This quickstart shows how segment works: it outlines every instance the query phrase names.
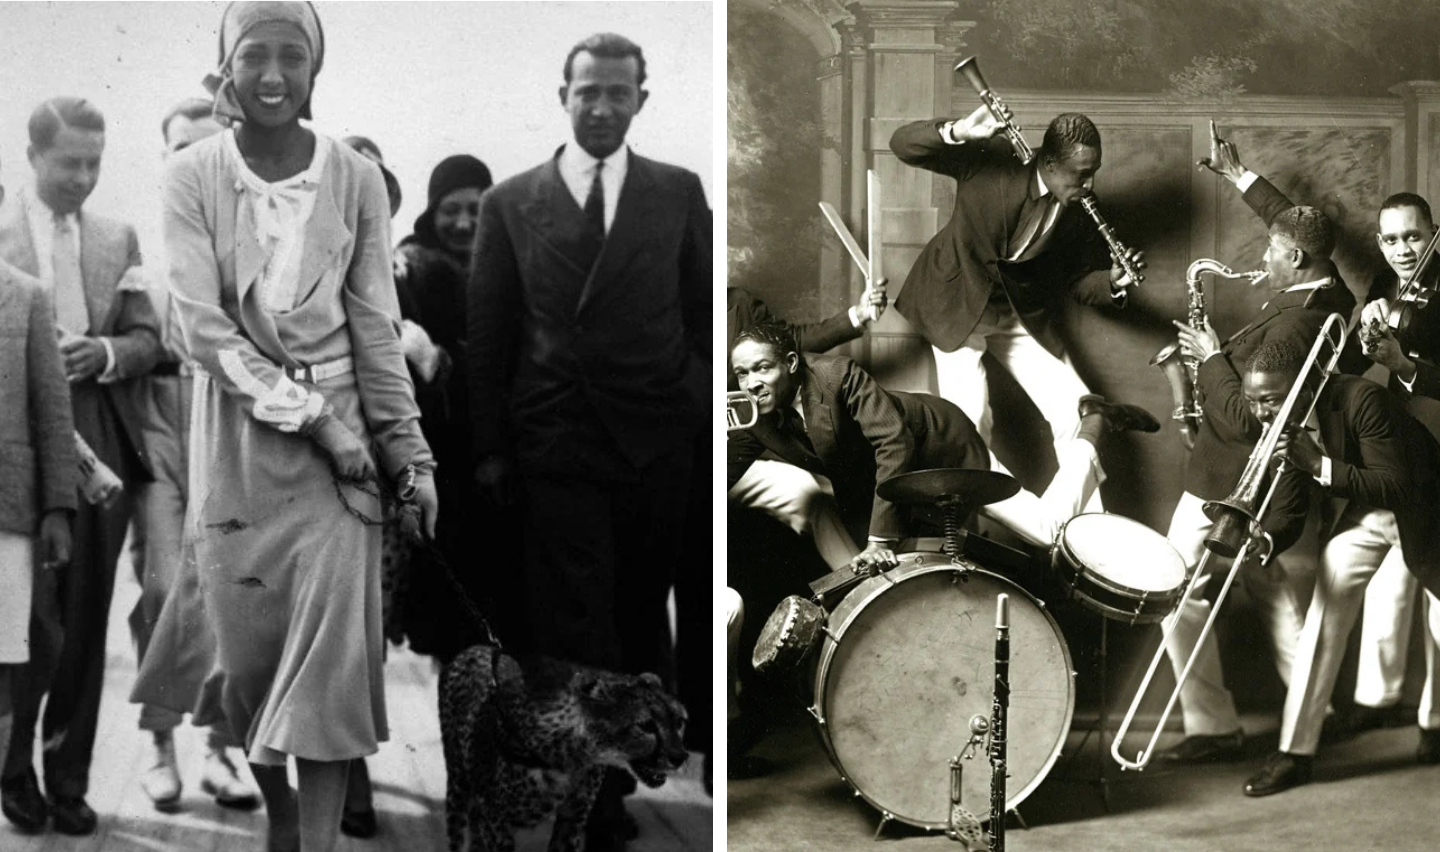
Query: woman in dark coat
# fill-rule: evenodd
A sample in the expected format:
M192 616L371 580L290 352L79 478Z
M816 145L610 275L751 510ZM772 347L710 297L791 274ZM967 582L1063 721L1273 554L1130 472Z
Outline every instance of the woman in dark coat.
M451 580L459 582L509 648L524 646L523 624L505 614L521 612L517 573L518 549L517 521L476 500L471 487L470 431L465 350L466 288L481 194L493 184L489 169L473 155L454 155L437 164L429 180L427 209L415 220L414 233L402 241L396 253L396 279L405 331L407 358L416 387L422 428L438 460L437 487L448 508L438 523L436 549L415 552L402 576L397 578L388 635L394 641L407 639L412 650L434 656L443 663L486 636L482 627L461 601ZM487 553L487 564L477 563L476 553Z

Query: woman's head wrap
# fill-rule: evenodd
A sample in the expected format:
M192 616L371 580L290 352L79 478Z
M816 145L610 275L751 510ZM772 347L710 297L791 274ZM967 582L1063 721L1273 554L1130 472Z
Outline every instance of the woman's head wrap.
M308 40L313 60L311 75L312 82L321 70L324 54L323 28L311 2L278 2L263 0L259 2L231 2L223 16L219 36L219 63L217 69L205 77L203 84L215 97L214 116L224 124L243 121L244 115L235 91L231 68L236 48L250 30L260 24L277 22L294 25ZM309 99L300 109L300 118L311 119L310 103Z

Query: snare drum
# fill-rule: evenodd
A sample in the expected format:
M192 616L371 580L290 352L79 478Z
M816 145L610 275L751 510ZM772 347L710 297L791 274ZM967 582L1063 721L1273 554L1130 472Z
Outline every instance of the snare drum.
M971 570L963 583L949 557L935 553L905 553L896 568L860 583L832 612L822 638L811 710L832 763L851 788L885 817L928 829L946 828L950 811L950 758L961 753L970 737L970 720L977 715L990 720L993 696L996 594L1010 595L1011 687L1007 744L1007 805L1014 808L1040 784L1058 756L1070 726L1074 705L1073 672L1068 648L1056 622L1037 600L1009 581L963 561ZM962 801L973 809L988 810L991 769L983 747L964 763Z
M1075 516L1062 526L1052 551L1052 564L1072 596L1084 606L1106 617L1134 624L1159 622L1173 610L1182 594L1185 581L1184 560L1164 536L1131 519L1112 514L1090 513Z

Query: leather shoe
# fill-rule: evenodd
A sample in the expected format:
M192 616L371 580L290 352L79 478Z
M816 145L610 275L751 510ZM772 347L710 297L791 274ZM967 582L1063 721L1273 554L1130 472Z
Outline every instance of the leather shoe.
M1308 783L1312 780L1313 756L1295 755L1281 751L1271 754L1260 771L1247 780L1244 789L1245 796L1260 797L1282 792L1296 786Z
M94 833L98 821L95 813L81 797L57 797L50 798L50 807L53 825L56 831L67 835L82 836Z
M1418 762L1423 765L1431 765L1440 764L1440 729L1429 729L1421 727L1419 731L1419 742L1416 753Z
M152 766L141 775L141 784L142 788L157 810L168 813L179 811L182 787L178 771L173 739L166 733L157 733L154 738L155 751Z
M378 832L378 823L376 811L372 807L361 810L343 810L340 825L341 832L347 836L362 839L369 839L375 837Z
M1219 735L1191 735L1176 745L1159 753L1156 757L1165 762L1184 764L1196 764L1237 761L1243 757L1244 734L1240 729L1232 733Z
M1149 412L1138 406L1127 404L1110 402L1098 395L1088 394L1080 397L1078 412L1081 418L1091 414L1099 414L1108 432L1129 431L1139 431L1151 433L1159 431L1161 425Z
M218 806L240 810L252 810L258 807L259 799L255 791L242 780L237 769L223 749L213 749L206 756L200 787L201 791L213 797Z
M48 806L39 789L38 782L33 770L27 770L22 777L4 783L0 788L0 809L8 820L21 832L27 834L35 834L44 830L49 816Z

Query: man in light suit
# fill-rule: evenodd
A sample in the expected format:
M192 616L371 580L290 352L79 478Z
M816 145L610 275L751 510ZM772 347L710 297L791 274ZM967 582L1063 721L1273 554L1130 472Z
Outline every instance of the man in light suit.
M711 350L711 218L698 177L689 171L637 156L624 145L628 126L647 100L643 52L623 36L602 33L576 44L566 61L560 101L570 117L574 138L545 163L495 186L483 195L469 293L467 338L477 487L492 500L504 500L516 479L526 504L525 559L533 643L540 652L610 669L672 675L665 603L682 543L694 441L713 421ZM590 816L590 849L615 848L629 830L612 784ZM709 570L703 553L683 570Z
M28 155L37 179L0 212L0 257L43 282L53 297L76 430L129 489L151 476L129 387L131 380L150 371L160 357L160 343L154 310L144 291L137 237L130 226L80 210L96 184L105 140L103 116L94 105L80 98L58 97L41 104L30 117ZM106 627L116 564L131 511L128 493L107 508L82 502L75 518L73 563L66 572L43 572L37 579L32 625L34 640L27 681L17 692L15 726L0 783L5 816L24 831L42 831L50 817L59 832L84 835L93 832L97 819L85 800L104 675ZM43 725L46 798L41 797L32 763L39 704L49 692Z

